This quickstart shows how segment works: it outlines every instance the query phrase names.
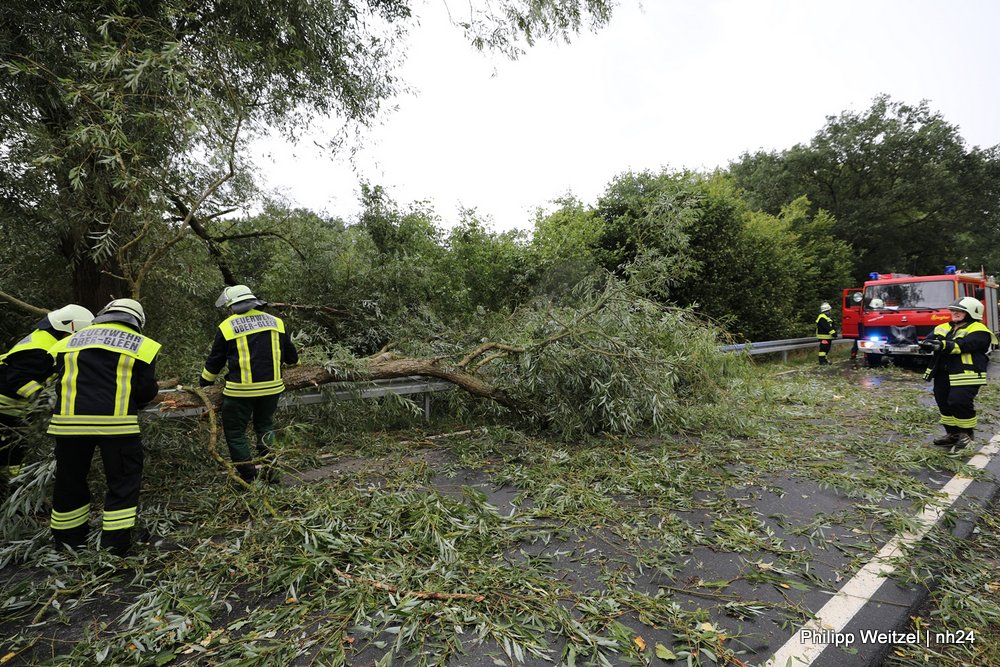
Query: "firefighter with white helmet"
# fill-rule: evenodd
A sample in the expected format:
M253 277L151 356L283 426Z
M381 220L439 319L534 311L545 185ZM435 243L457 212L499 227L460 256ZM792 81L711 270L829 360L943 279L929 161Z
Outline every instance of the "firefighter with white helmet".
M227 307L232 314L218 326L213 344L198 382L202 387L212 385L227 366L221 414L223 427L231 459L239 476L248 484L258 476L246 435L247 426L252 422L257 439L256 446L258 458L268 457L275 438L273 416L284 387L281 371L282 364L297 364L298 355L282 319L259 310L267 303L256 297L247 285L236 285L225 288L215 303L216 307ZM264 478L269 482L277 482L277 475L269 464L264 470Z
M0 485L5 488L8 480L19 475L25 452L18 429L24 426L31 401L52 374L54 366L49 350L61 339L91 324L94 316L87 308L74 304L69 304L47 314L37 323L32 331L0 356Z
M62 340L49 351L55 360L58 381L56 402L48 431L55 439L56 469L50 525L56 543L77 549L85 544L88 536L91 496L87 479L95 449L99 448L107 482L102 518L101 545L122 557L129 552L136 523L144 456L137 412L151 401L159 391L155 376L155 360L161 345L141 333L147 319L141 304L133 299L124 298L111 301L97 314L92 325Z
M980 389L986 383L990 350L999 343L996 336L983 322L984 304L976 298L966 296L949 305L952 321L940 324L919 344L923 349L934 352L934 359L925 374L925 379L933 381L934 395L940 414L940 421L946 432L944 436L934 440L933 445L961 449L973 444L977 417L974 400Z
M828 314L831 309L829 302L823 302L820 306L820 311L816 319L816 330L815 335L819 342L818 364L825 365L830 364L827 357L832 345L832 341L836 336L836 330L833 321Z

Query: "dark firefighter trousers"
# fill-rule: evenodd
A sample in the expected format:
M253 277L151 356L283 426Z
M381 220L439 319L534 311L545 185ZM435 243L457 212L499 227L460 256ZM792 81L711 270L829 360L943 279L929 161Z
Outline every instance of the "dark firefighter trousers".
M934 395L941 417L940 422L948 433L954 433L963 430L973 430L977 424L977 415L974 405L974 400L982 385L968 385L951 387L947 373L939 371L935 374L933 387Z
M818 355L820 363L827 361L827 356L831 349L832 345L832 340L819 340L819 350Z
M57 543L77 548L85 544L89 530L88 524L91 495L87 479L94 451L99 447L107 482L104 504L101 545L118 555L126 555L130 546L137 511L144 457L140 436L55 436L56 471L51 522L52 535Z
M223 396L222 411L222 424L231 459L241 477L246 481L250 481L256 477L256 469L250 462L252 458L247 436L247 427L252 421L253 429L257 437L256 446L258 457L262 458L268 455L275 438L273 416L278 404L280 393L266 396L241 398L227 396Z
M19 474L25 451L22 440L23 436L20 430L24 425L24 421L20 418L0 413L0 484L4 483L2 478L10 478Z

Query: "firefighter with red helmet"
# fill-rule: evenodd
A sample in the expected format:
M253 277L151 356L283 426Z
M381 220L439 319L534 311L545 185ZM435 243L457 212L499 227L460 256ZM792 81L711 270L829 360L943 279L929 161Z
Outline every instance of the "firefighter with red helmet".
M832 341L836 336L836 330L833 321L828 314L832 308L828 302L823 302L820 307L820 312L816 319L816 331L815 335L819 342L818 363L821 365L829 364L828 358L828 354L832 346Z
M964 297L950 305L951 321L939 325L919 344L923 349L934 352L934 360L925 373L925 379L933 381L934 396L940 412L940 421L946 432L944 436L934 440L933 445L961 449L972 444L977 420L974 400L980 389L986 383L990 350L998 344L997 336L982 323L985 305L974 297Z

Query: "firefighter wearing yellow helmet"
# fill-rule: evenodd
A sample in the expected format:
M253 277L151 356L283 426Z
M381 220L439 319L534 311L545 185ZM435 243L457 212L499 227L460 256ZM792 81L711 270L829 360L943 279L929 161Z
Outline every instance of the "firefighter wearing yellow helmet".
M133 299L124 298L111 301L94 318L93 324L60 341L49 351L55 360L57 397L48 432L55 438L56 467L50 525L56 543L78 549L85 544L88 536L91 496L87 479L95 449L100 449L107 484L102 517L101 545L122 557L129 552L136 523L144 456L137 413L157 395L158 387L155 376L155 360L161 345L142 333L147 319L141 304Z
M831 310L831 305L827 302L823 302L820 306L820 311L816 319L816 330L815 335L819 342L818 362L821 366L829 364L828 358L828 354L832 346L832 341L836 336L836 330L833 321L828 314Z
M232 461L241 479L250 484L256 477L258 472L252 460L246 430L251 420L257 439L256 446L258 457L269 461L263 472L267 482L277 482L277 476L268 459L275 438L273 416L284 388L281 365L298 363L298 355L282 319L259 310L267 303L256 297L247 285L235 285L224 289L215 305L229 309L232 314L218 326L211 350L205 362L199 382L202 387L212 385L227 367L221 414L224 432Z
M49 351L59 340L91 324L94 315L87 308L74 304L70 304L48 313L34 326L33 330L0 356L0 501L6 492L8 481L20 474L25 452L20 431L24 424L31 402L54 371L54 363Z
M973 444L977 417L974 400L980 389L986 382L990 351L998 342L996 335L983 323L984 305L975 297L963 297L950 305L951 321L939 325L919 345L935 355L925 374L925 379L933 381L934 396L940 412L940 421L946 432L944 436L934 440L933 445L961 449Z

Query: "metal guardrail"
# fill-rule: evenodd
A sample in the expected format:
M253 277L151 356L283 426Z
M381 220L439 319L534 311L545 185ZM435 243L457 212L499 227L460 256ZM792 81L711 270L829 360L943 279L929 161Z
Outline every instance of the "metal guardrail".
M343 382L331 383L318 390L310 391L286 392L279 401L279 407L292 407L327 402L374 398L391 394L402 395L423 394L423 409L425 418L430 419L430 393L451 390L455 385L449 382L421 376L409 376L405 377L367 382ZM203 407L169 411L162 411L155 405L142 411L149 417L169 418L200 415L206 411Z
M801 338L759 342L720 346L719 351L726 353L740 352L752 355L758 355L776 353L782 353L782 360L786 362L788 351L814 348L818 348L818 340L814 337ZM832 344L853 343L854 339L848 338L833 339Z

